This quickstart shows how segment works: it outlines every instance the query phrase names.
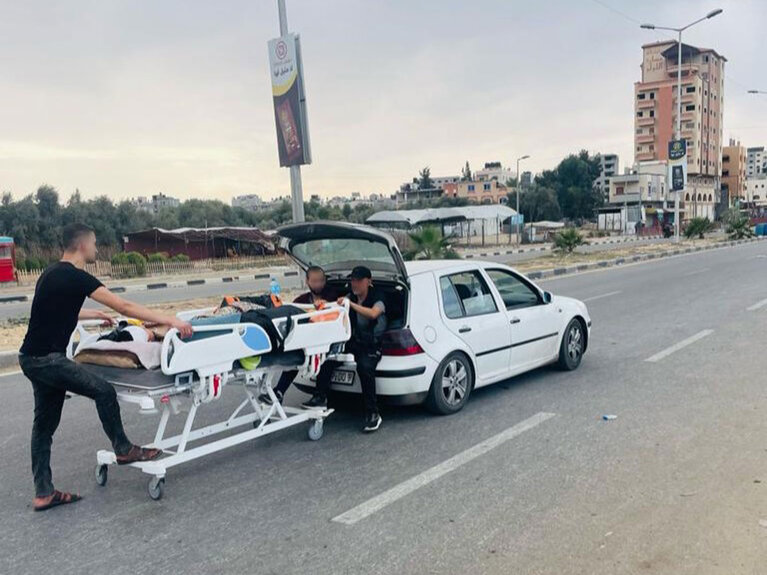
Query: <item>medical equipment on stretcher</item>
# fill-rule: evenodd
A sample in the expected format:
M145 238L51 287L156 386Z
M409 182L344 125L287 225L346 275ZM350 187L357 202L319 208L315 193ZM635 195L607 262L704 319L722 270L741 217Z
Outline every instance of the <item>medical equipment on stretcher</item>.
M207 335L204 339L181 340L176 329L169 330L162 342L161 369L152 370L128 369L91 365L82 365L115 386L119 402L136 405L145 414L161 413L154 440L144 447L161 448L165 454L158 460L128 464L152 476L147 487L150 497L156 500L162 498L167 470L177 465L292 426L309 423L308 438L316 441L322 437L324 419L332 413L332 409L304 409L282 406L272 389L284 371L297 370L304 376L316 376L327 357L339 353L351 334L348 302L341 306L333 304L319 310L307 305L304 313L287 318L275 318L274 324L280 334L286 334L277 353L264 327L251 323L219 324L193 327L194 333ZM225 388L236 385L244 391L243 401L222 421L194 430L193 426L197 410L220 399ZM97 325L99 321L84 321L79 324L66 352L72 359L76 345L84 345L98 338L100 334L89 332L86 327ZM97 454L96 480L99 485L106 485L109 466L116 463L115 452L100 449ZM166 428L172 415L177 415L188 405L188 411L181 434L166 437ZM190 448L191 443L240 428L246 429ZM196 317L203 309L176 314L182 319ZM270 404L260 401L259 396L269 396ZM75 334L79 335L79 343L75 341Z

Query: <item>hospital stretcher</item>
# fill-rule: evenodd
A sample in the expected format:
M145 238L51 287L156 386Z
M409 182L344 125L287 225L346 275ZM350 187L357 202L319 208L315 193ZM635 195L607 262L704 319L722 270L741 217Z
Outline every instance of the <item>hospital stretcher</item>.
M145 446L163 450L163 455L158 460L128 464L152 476L148 484L148 495L155 500L162 498L167 470L175 466L290 427L309 422L308 438L315 441L323 437L323 420L332 413L332 409L302 409L282 406L272 390L283 371L296 370L305 375L316 376L327 356L340 351L351 335L348 302L341 306L333 304L319 311L310 306L303 314L272 320L279 333L286 333L279 352L275 350L266 331L255 323L223 324L193 327L195 334L206 334L205 339L183 341L174 328L162 340L161 368L155 370L127 369L83 364L90 370L113 384L120 402L136 405L143 414L161 414L153 442ZM219 399L226 387L235 385L244 391L244 399L225 420L196 429L192 426L199 409ZM109 466L117 463L114 451L100 450L97 454L96 479L99 485L106 486ZM85 321L79 324L70 342L68 357L73 358L75 348L100 336L85 329L99 322ZM166 429L171 416L180 414L183 408L189 408L181 434L166 437ZM197 315L202 309L177 314L184 320ZM264 393L271 399L271 405L261 402L258 397ZM231 433L213 441L201 441L227 432ZM238 361L249 357L247 370Z

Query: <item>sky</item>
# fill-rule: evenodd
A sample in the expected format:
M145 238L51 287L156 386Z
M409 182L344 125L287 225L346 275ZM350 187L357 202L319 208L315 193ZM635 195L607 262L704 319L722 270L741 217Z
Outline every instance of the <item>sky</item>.
M678 27L721 7L724 13L685 32L684 42L714 49L728 59L725 71L725 138L736 137L746 146L767 145L767 96L745 94L747 89L767 89L764 43L767 1L747 0L286 0L290 31L301 35L313 163L302 168L304 195L390 194L428 165L436 176L458 174L467 159L474 169L491 160L512 166L518 156L531 155L521 166L534 172L553 167L570 152L619 153L622 167L633 163L633 83L640 79L641 45L668 37L639 28L639 21ZM85 198L106 195L114 200L163 193L183 199L202 198L229 202L234 195L255 193L267 199L290 194L288 169L279 168L266 43L279 32L276 0L23 0L0 0L0 190L22 197L49 183L66 198L77 188Z

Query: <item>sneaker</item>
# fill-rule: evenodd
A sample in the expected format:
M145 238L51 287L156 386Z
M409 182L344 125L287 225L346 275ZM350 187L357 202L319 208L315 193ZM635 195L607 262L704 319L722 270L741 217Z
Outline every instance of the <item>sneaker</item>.
M303 407L312 409L313 408L321 408L323 409L327 407L327 399L324 395L318 394L314 394L310 399L302 403Z
M266 393L259 395L258 400L261 403L267 405L272 405L272 399L270 395ZM284 399L283 393L279 390L274 390L274 393L278 401L281 405L283 402L283 397Z
M381 425L382 419L377 412L372 412L367 415L365 422L365 426L362 431L368 433L377 431Z

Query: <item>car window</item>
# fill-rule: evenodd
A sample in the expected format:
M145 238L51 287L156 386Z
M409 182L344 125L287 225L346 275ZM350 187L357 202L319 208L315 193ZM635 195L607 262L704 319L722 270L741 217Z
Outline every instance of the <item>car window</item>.
M490 269L485 271L493 282L500 294L506 308L511 309L534 306L540 304L540 297L537 291L530 285L517 276L505 270L494 269Z
M465 272L448 276L443 276L440 280L444 310L447 317L453 319L460 317L480 315L498 311L495 301L486 282L478 272Z
M363 263L372 269L378 269L384 271L396 271L396 266L389 248L383 243L354 238L339 238L337 239L316 239L303 242L292 247L291 251L294 257L305 264L319 266L328 271L350 268Z

